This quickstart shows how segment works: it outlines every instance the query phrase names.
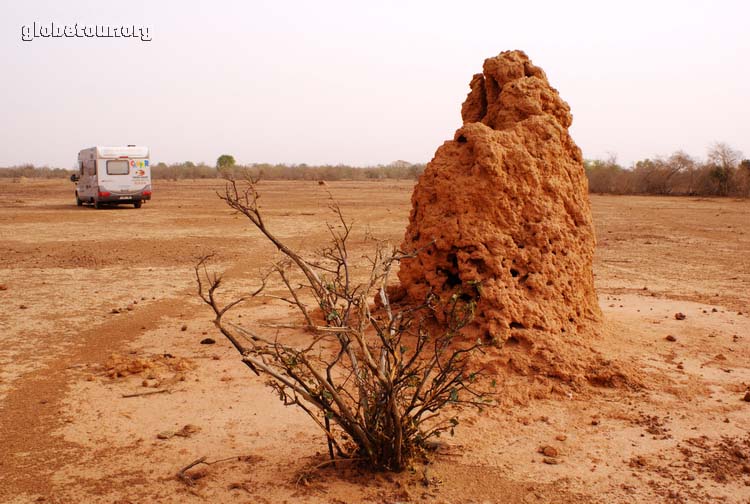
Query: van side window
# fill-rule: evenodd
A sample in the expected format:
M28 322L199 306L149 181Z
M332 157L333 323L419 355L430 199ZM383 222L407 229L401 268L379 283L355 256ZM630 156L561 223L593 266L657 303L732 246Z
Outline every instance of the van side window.
M128 160L122 159L116 160L108 160L106 166L106 170L108 175L127 175L129 172L129 164Z

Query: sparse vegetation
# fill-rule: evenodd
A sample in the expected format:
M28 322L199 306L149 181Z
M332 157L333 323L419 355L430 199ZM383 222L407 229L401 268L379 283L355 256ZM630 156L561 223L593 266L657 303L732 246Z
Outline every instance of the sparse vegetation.
M589 182L589 188L591 193L631 194L750 197L750 160L742 160L740 152L723 143L717 143L712 146L705 161L698 160L679 150L667 158L646 159L636 162L629 170L617 164L616 159L585 161L585 167Z
M716 143L710 148L706 160L697 159L680 150L667 157L640 160L628 168L618 164L615 157L604 160L586 160L584 164L589 183L589 189L591 193L690 196L711 196L750 197L750 159L741 159L743 154L724 143ZM416 179L424 170L425 165L398 161L385 166L359 167L344 165L310 166L305 164L295 165L278 164L224 165L219 169L205 164L187 161L180 163L166 164L162 162L152 166L152 178L178 180L189 179L212 179L227 176L236 178L251 177L261 177L268 180L300 180L317 181L399 179ZM68 178L74 171L60 168L35 167L31 164L0 169L0 177L11 178Z
M0 168L0 177L17 179L24 178L41 178L45 179L60 178L68 178L75 171L58 168L53 168L45 166L41 167L36 167L32 164L23 164L23 165L4 168Z
M411 179L415 179L424 171L424 165L401 162L395 162L388 165L369 167L357 167L345 165L326 165L322 166L274 164L254 164L246 166L237 165L219 170L201 163L197 164L187 162L169 165L160 162L152 168L152 176L156 179L195 179L218 178L225 176L237 178L252 177L261 177L266 180L326 180L330 181L341 180Z
M328 225L331 242L311 261L293 251L266 226L260 207L256 181L251 179L242 187L232 179L228 182L225 193L220 196L228 206L245 216L285 256L271 267L287 295L269 294L270 274L266 276L253 293L224 303L218 298L222 277L209 271L206 256L195 267L199 295L215 314L214 324L241 355L244 363L275 390L285 405L293 405L306 412L325 435L330 458L362 459L377 469L401 471L431 438L453 430L459 419L445 413L446 407L458 404L484 406L489 400L473 388L479 372L470 370L470 357L481 350L481 342L464 342L455 336L473 317L475 304L456 293L444 306L431 297L418 306L395 306L390 303L388 284L393 266L408 255L377 242L365 271L358 270L348 244L352 228L336 204L331 204L337 223ZM310 333L303 343L294 343L293 334L264 336L254 328L227 320L231 309L257 298L276 299L295 307L304 321L303 327ZM435 310L442 310L446 322L445 328L434 328L427 322ZM379 309L370 305L377 295Z

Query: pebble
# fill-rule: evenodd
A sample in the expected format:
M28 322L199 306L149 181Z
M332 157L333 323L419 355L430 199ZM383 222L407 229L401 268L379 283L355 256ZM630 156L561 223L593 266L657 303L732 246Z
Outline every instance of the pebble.
M557 457L559 453L557 449L551 446L544 446L540 448L539 452L546 456L547 457Z
M667 335L665 338L667 341L674 342L676 341L676 337L672 335Z
M677 320L684 320L686 319L686 315L684 313L680 312L676 313L675 312L674 318Z

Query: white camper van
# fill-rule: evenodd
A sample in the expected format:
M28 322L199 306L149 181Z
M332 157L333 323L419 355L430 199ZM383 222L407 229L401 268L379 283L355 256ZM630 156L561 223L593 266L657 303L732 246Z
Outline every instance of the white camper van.
M151 173L148 147L129 145L127 146L97 146L82 150L78 155L78 173L71 176L71 180L76 183L76 203L81 207L84 203L93 204L97 209L105 205L132 204L139 209L143 203L151 199Z

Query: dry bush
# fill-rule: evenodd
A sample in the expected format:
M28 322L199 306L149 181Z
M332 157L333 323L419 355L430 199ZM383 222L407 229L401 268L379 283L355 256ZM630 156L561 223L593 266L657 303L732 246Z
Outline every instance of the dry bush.
M262 176L265 180L304 180L308 181L325 180L331 181L338 180L407 179L416 179L424 170L425 164L412 164L404 162L396 162L386 165L367 167L356 167L345 165L334 165L312 166L305 164L292 165L259 163L243 166L224 167L220 170L202 163L197 164L188 161L181 163L176 163L168 165L162 162L154 165L152 169L152 178L157 179L194 179L219 178L225 176L241 178L247 176L258 177Z
M706 161L698 161L681 151L677 151L667 158L646 159L638 161L630 168L625 168L617 164L614 158L607 160L586 160L584 165L591 193L709 196L733 196L746 197L750 196L750 160L740 161L743 154L724 143L716 143L709 149Z
M11 178L16 183L18 178L27 179L41 179L68 178L76 171L72 170L68 170L60 168L55 168L44 166L40 167L36 167L32 164L24 164L19 166L5 167L0 167L0 178Z
M287 296L266 295L269 274L250 295L222 303L218 298L222 277L209 271L205 256L195 267L200 297L215 313L215 325L242 356L242 361L276 391L284 404L301 408L325 434L330 457L357 458L367 461L373 468L402 471L429 439L452 430L458 422L457 417L444 414L446 407L457 404L486 405L490 400L473 388L478 373L469 371L470 357L481 350L481 342L461 344L456 335L473 318L474 304L457 294L445 306L436 305L433 298L426 299L422 305L397 307L390 302L388 288L392 270L406 254L379 243L375 248L363 281L358 282L348 247L351 227L336 204L330 205L338 222L329 225L330 243L312 261L293 251L268 229L258 203L257 180L248 179L242 185L230 179L222 198L228 206L245 216L281 252L283 259L273 264L271 271L285 288ZM298 309L310 336L303 346L294 345L281 335L265 337L252 328L227 321L227 315L234 307L260 297L279 299ZM430 330L427 321L432 320L435 310L442 310L448 322L443 330ZM376 294L380 306L377 310L370 304Z

